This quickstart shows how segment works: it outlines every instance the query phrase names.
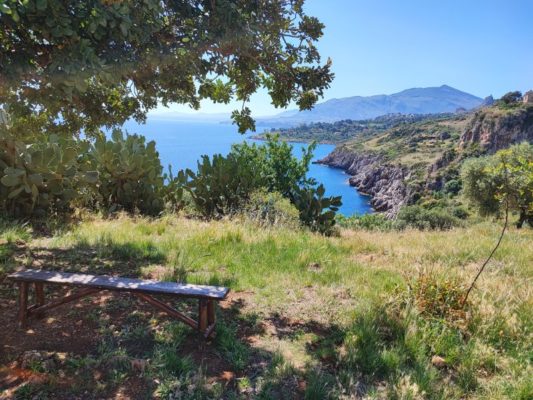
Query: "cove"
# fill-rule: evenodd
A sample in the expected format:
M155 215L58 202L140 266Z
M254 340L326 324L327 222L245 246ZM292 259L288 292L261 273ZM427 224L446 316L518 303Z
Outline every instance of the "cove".
M170 164L174 172L186 168L197 170L197 161L202 155L227 154L230 150L232 144L246 141L262 143L249 138L251 135L240 135L235 126L228 124L201 122L188 122L148 117L146 124L139 124L133 121L129 121L124 124L125 130L131 134L136 133L144 135L149 140L154 140L165 172ZM368 197L360 194L348 182L349 176L341 170L318 164L312 164L308 174L326 187L326 195L342 196L343 204L339 211L343 215L363 214L372 212ZM323 158L333 150L335 146L327 144L319 144L315 150L313 161ZM302 147L308 146L303 143L293 143L295 155L300 156ZM257 126L257 133L261 132L268 128Z

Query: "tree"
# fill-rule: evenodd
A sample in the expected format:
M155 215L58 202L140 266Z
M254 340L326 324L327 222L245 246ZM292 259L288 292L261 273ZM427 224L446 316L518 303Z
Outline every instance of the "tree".
M293 151L293 146L286 142L279 139L279 135L275 135L267 134L265 142L261 146L244 142L240 144L233 145L231 153L235 155L241 164L246 165L253 165L257 176L261 177L263 186L270 192L279 192L285 197L292 198L295 190L300 187L306 187L316 185L316 181L312 178L308 178L307 175L316 145L315 141L302 150L302 155L301 160L294 156Z
M481 215L499 215L505 207L520 214L517 224L518 229L527 221L533 227L533 145L524 143L497 152L495 155L469 160L465 163L462 170L463 189L465 195L478 209Z
M519 91L511 91L513 92L509 92L502 96L503 97L499 100L502 102L507 105L514 103L517 103L522 97L522 93Z
M37 118L46 133L57 132L96 134L101 126L115 126L132 117L143 122L146 112L159 104L182 103L197 109L201 99L209 99L219 103L227 103L232 99L243 101L243 107L231 115L241 132L255 127L246 103L259 88L266 88L275 107L284 107L294 100L302 110L311 108L331 82L330 61L322 65L314 43L322 36L323 25L316 18L306 15L303 10L304 0L151 0L133 1L97 0L0 0L0 104L8 109L14 120L25 124Z

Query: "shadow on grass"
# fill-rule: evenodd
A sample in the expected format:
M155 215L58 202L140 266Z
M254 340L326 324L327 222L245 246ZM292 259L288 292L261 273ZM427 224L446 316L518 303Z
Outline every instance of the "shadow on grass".
M20 368L22 353L45 350L57 354L67 354L62 359L57 358L51 366L40 359L25 368L48 377L40 383L29 381L15 390L15 398L37 398L41 395L56 398L83 396L93 398L129 396L133 398L197 398L320 399L334 398L335 378L324 366L314 365L296 368L279 354L255 345L255 338L270 334L265 329L266 324L274 325L281 340L292 340L301 330L313 332L326 342L331 335L337 337L338 329L315 322L293 322L279 315L274 315L264 318L250 311L250 305L243 299L229 300L217 310L218 321L215 338L207 341L195 331L129 296L120 294L107 299L104 304L84 303L67 314L59 312L51 315L55 322L46 326L33 327L34 332L30 335L21 332L11 361L17 360ZM198 305L192 301L171 302L173 306L194 317ZM327 347L325 342L319 341L320 347ZM316 348L308 347L309 352L315 352Z
M143 267L153 264L162 263L166 261L165 255L159 251L152 245L145 245L141 246L135 243L112 243L91 245L83 243L67 248L31 247L31 263L28 267L65 272L75 272L95 274L110 274L126 277L139 277Z

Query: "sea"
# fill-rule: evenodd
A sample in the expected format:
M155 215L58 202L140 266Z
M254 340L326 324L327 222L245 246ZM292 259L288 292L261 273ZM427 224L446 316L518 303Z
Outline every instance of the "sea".
M245 141L261 144L261 141L252 139L252 134L240 135L234 125L215 122L179 121L169 119L160 119L149 117L145 124L139 124L134 121L127 121L124 125L124 129L131 134L136 133L144 135L147 139L155 141L160 158L165 170L171 165L174 173L182 169L189 168L193 170L197 170L197 162L202 155L228 154L233 144ZM308 175L324 185L326 189L326 195L342 196L342 205L338 212L348 217L355 214L360 215L373 212L369 202L369 197L358 193L356 189L350 186L348 182L349 176L341 170L318 164L311 164ZM313 160L321 159L331 152L335 146L328 144L319 144L315 150ZM303 148L308 145L304 143L292 143L295 156L301 157ZM270 128L258 126L255 135Z

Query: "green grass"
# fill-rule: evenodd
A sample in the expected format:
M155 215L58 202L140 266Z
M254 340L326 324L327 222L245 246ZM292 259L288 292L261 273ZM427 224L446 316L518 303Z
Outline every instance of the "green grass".
M92 389L79 381L76 394L88 390L97 397L131 380L137 373L129 366L132 359L150 360L143 376L147 397L167 398L188 393L189 398L338 398L342 395L392 399L503 398L527 399L533 394L531 361L533 353L530 280L533 275L533 230L510 230L474 292L466 314L457 309L457 298L493 246L500 226L487 222L445 232L342 230L340 237L329 238L284 227L266 229L235 220L204 222L171 216L153 220L123 216L112 220L90 219L51 237L30 237L27 228L4 227L5 236L28 241L33 264L43 260L45 268L182 280L193 283L229 285L236 299L220 313L216 339L210 344L190 344L195 335L191 329L133 309L135 302L119 299L107 302L104 308L96 308L90 320L99 325L98 349L89 355L71 355L68 369L82 377L104 368L101 385ZM14 248L3 268L12 269L21 255ZM126 311L126 317L118 324L106 316ZM199 361L198 346L208 353L210 362ZM235 377L228 385L220 377L229 370ZM432 364L434 355L444 359L445 367ZM186 302L179 306L188 312L196 305ZM53 394L60 390L49 385L42 389ZM35 386L20 391L34 394ZM440 298L447 298L444 308Z
M2 278L3 274L12 268L12 257L18 246L21 246L31 238L31 230L28 225L17 221L11 221L0 219L0 281Z

